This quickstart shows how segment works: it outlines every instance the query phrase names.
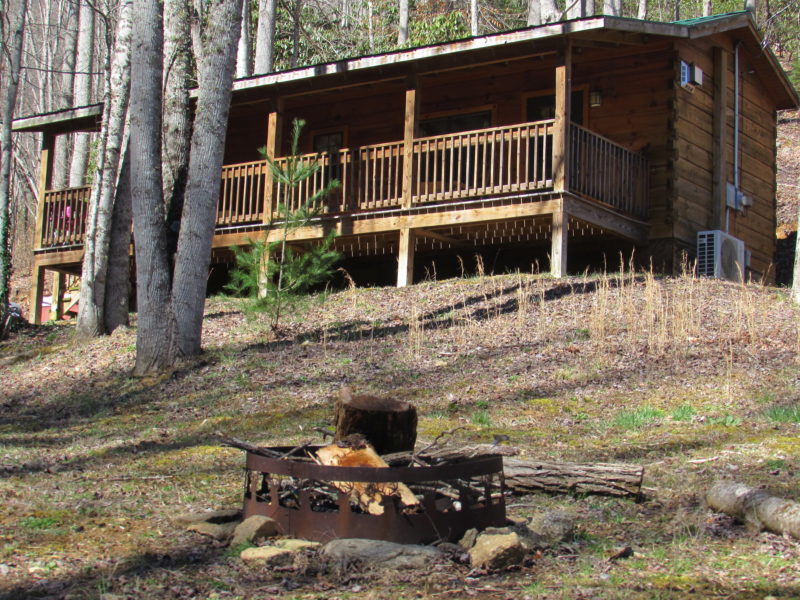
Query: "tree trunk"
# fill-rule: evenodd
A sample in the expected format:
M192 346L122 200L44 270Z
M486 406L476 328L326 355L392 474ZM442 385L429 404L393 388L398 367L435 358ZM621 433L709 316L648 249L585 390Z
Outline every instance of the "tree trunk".
M159 0L137 0L135 7L132 56L130 109L131 119L130 151L131 155L131 192L135 237L138 315L135 375L143 375L165 371L174 359L173 326L170 304L170 280L167 257L161 170L161 139L163 44L163 24Z
M192 138L187 191L182 216L173 287L172 308L176 324L177 351L184 356L197 355L201 350L202 321L211 251L221 179L219 175L222 165L238 37L240 30L242 0L210 0L207 20L203 38L212 42L203 48L202 59L198 70L199 80L196 116Z
M11 129L19 85L22 58L27 0L19 0L17 18L13 26L11 47L8 55L10 63L5 81L6 89L0 117L0 339L4 338L9 312L9 302L11 267L10 230L10 185L12 154ZM7 17L5 2L0 0L0 20ZM0 27L0 42L4 41L2 25Z
M703 16L711 16L713 13L713 1L711 0L703 0Z
M603 14L610 16L621 16L621 0L604 0L603 7Z
M772 496L764 490L756 488L751 488L739 483L722 481L715 484L707 493L706 500L710 508L727 514L743 522L751 529L755 531L767 530L782 535L787 534L800 539L800 504L795 502Z
M251 16L251 11L248 9L242 11L241 28L238 45L236 65L236 78L249 77L252 73L252 42L251 33L252 29Z
M192 67L192 54L189 1L185 0L165 0L164 5L164 108L162 129L163 195L166 204L167 246L169 256L173 256L177 248L177 240L186 185L190 150L191 122L189 90Z
M408 39L409 9L409 0L399 0L399 11L398 18L399 16L398 32L397 45L401 46L407 43Z
M796 238L795 255L795 259L793 272L792 293L792 298L796 304L800 304L800 204L798 204L798 224ZM800 176L798 177L798 189L800 190ZM798 190L798 200L800 200L800 192Z
M585 493L620 496L640 496L644 470L641 466L621 464L601 463L588 464L543 462L516 458L504 458L505 483L507 487L516 493L528 493L539 492L580 494Z
M540 0L540 9L541 23L549 23L559 21L561 14L556 4L555 0Z
M302 0L293 0L292 7L292 53L290 63L290 67L293 68L297 67L299 63L301 15L302 13Z
M470 0L470 23L471 35L474 37L479 35L479 25L478 27L479 19L478 20L479 13L479 9L478 0Z
M362 395L353 396L349 388L343 387L336 402L334 419L336 428L335 440L342 440L354 434L363 435L379 455L413 450L416 440L417 415L416 408L411 404L393 399Z
M585 0L566 0L566 11L565 11L567 19L575 19L587 16L586 15L585 6Z
M74 104L74 74L77 49L77 41L78 13L77 6L72 2L67 2L65 25L63 30L64 42L64 48L62 64L61 94L59 100L58 108L71 108ZM72 137L63 135L57 138L54 156L52 179L54 189L62 189L68 187L69 156Z
M120 5L113 52L104 94L104 120L101 136L100 156L94 180L92 198L84 244L84 256L81 280L81 299L76 330L77 335L85 337L99 336L106 333L105 311L105 297L114 201L124 137L130 88L130 77L132 10L133 0L123 0Z
M533 26L542 24L540 3L539 0L528 0L527 23L528 26Z
M129 144L126 139L124 147L115 194L110 240L108 270L106 281L105 302L104 310L106 331L111 334L117 327L129 325L129 308L131 267L129 254L130 248L132 215L131 211L130 166Z
M75 67L74 88L73 98L76 106L84 106L89 104L91 100L93 59L95 24L95 15L94 10L89 3L84 0L80 2L77 58ZM85 133L76 133L69 179L69 187L78 187L84 185L88 161L91 134Z
M639 0L638 6L637 17L638 19L645 20L647 19L648 9L648 4L647 0Z
M276 8L277 0L260 0L259 5L258 28L257 32L255 62L254 69L255 74L270 73L273 69L274 43L275 36L276 14Z

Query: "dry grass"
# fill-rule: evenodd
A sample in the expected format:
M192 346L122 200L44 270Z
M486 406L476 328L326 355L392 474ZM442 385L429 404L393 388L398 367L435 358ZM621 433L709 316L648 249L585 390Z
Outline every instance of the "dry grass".
M783 290L682 277L664 278L628 271L607 276L587 275L563 281L519 274L428 283L405 289L350 289L333 295L326 304L287 325L284 339L273 340L268 326L244 319L234 300L210 299L205 324L206 354L162 380L129 379L135 335L132 329L81 346L71 343L71 326L28 327L0 346L0 374L4 391L0 412L0 596L98 598L107 593L130 598L460 598L477 589L486 598L570 598L795 597L800 595L800 545L770 534L753 535L704 509L701 494L716 477L728 476L800 499L800 430L796 409L800 392L800 313ZM529 455L553 460L628 461L646 465L647 502L600 498L530 497L513 513L520 517L554 506L576 514L581 532L574 544L546 553L522 570L470 579L466 568L390 574L249 570L220 547L175 528L168 519L174 512L238 504L242 455L213 442L216 429L264 444L308 440L308 430L331 419L331 398L343 381L360 390L411 400L421 409L420 434L425 440L455 426L465 426L463 441L487 441L504 432ZM634 547L634 558L609 564L607 554L624 543Z

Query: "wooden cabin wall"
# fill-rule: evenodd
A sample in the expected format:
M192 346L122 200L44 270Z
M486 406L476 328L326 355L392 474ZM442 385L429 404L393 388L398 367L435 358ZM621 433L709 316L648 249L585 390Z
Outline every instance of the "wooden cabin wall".
M312 152L313 136L320 132L344 131L344 145L351 148L403 139L405 100L405 88L402 81L390 81L286 98L284 102L282 146L281 153L285 155L290 151L291 122L297 117L307 121L301 140L301 152Z
M647 251L653 256L655 266L671 268L672 258L671 243L661 243L672 238L672 228L669 173L671 149L670 134L670 114L674 92L673 82L674 70L671 44L664 43L608 49L590 48L576 49L573 55L573 87L585 85L591 90L599 91L603 97L601 106L589 109L588 128L634 151L643 152L650 165L648 208L651 244Z
M265 146L267 137L267 118L269 109L267 101L252 105L233 105L231 108L226 137L225 151L223 164L233 164L260 160L264 157L259 153L258 149Z
M699 65L704 72L703 85L695 88L693 92L676 88L675 132L676 152L674 169L675 185L674 215L675 241L694 251L697 231L712 229L717 226L713 221L713 136L714 78L713 47L718 44L728 52L728 86L726 118L726 181L734 183L734 96L735 86L733 42L725 37L676 43L676 58ZM750 271L753 277L772 282L774 278L773 264L775 247L776 170L776 114L774 106L747 60L744 50L740 52L741 93L740 152L740 188L753 199L753 206L740 213L729 211L729 234L743 240L751 255Z

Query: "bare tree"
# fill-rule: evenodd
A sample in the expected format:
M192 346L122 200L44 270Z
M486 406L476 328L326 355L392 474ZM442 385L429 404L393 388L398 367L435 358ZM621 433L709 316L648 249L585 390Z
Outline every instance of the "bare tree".
M192 54L190 16L190 6L188 0L164 0L164 45L162 145L163 197L166 204L166 215L168 230L168 250L171 256L175 251L188 169L191 123L189 90L191 86L192 64Z
M795 253L795 260L793 272L792 297L795 303L800 304L800 204L798 204L798 226ZM800 190L800 177L798 177L798 187ZM798 192L798 200L800 200L800 192Z
M645 20L647 19L648 9L648 4L647 0L639 0L638 4L637 17L638 19Z
M68 108L74 106L74 76L77 45L78 9L76 3L69 2L65 3L65 13L63 34L63 58L61 64L61 91L58 108ZM65 136L60 136L56 143L53 166L52 181L54 189L62 189L68 186L68 178L70 147L71 137Z
M472 36L478 36L479 34L478 28L479 18L479 7L478 0L470 0L470 27Z
M604 0L603 5L603 14L611 16L621 16L622 12L622 0Z
M113 210L128 108L130 84L130 55L133 0L121 0L113 51L113 58L109 56L104 94L104 116L97 162L90 201L90 210L84 241L84 255L81 279L81 299L76 330L77 335L87 337L105 334L108 330L105 321L105 295Z
M87 0L80 0L80 7L78 19L79 23L76 64L75 69L73 98L76 106L88 105L91 101L92 87L92 77L94 37L95 33L95 11ZM70 187L76 187L84 185L89 156L90 134L86 133L77 133L75 137L69 180Z
M9 50L4 47L0 61L4 60L7 56L9 61L5 95L0 116L0 193L0 339L4 336L8 319L11 270L10 231L10 187L12 154L11 135L12 121L19 85L27 6L27 0L19 0L17 16L13 25L11 46ZM5 0L0 0L0 22L7 18ZM4 42L4 25L0 25L0 43Z
M409 11L409 0L399 0L399 11L398 18L399 16L398 30L397 45L401 46L407 43L408 39Z
M290 62L290 67L294 68L298 66L299 62L300 40L301 26L302 6L303 0L293 0L292 5L292 52Z
M242 78L252 75L252 38L251 34L252 28L251 14L250 10L243 10L242 14L241 29L238 46L236 68L236 78Z
M162 371L170 367L177 356L199 353L207 277L220 182L219 173L221 169L242 9L242 0L209 0L201 7L200 20L204 29L198 37L202 44L198 66L198 99L191 147L186 200L183 207L173 283L170 279L161 179L162 61L163 27L158 0L138 0L134 32L131 104L131 187L136 245L138 323L135 375Z
M713 13L713 0L703 0L703 16L711 16Z
M276 19L276 0L260 0L259 4L258 27L257 31L254 73L258 74L271 72L273 68L273 63Z

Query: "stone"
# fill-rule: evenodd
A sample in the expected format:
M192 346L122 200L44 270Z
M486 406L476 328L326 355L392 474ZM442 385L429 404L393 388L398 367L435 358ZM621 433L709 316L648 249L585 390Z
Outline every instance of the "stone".
M475 544L469 551L471 564L474 568L497 569L520 564L523 560L526 553L519 537L515 532L504 534L480 534Z
M231 542L231 546L238 546L244 544L256 544L278 533L278 525L276 521L268 517L261 515L254 515L246 519L236 526Z
M463 549L467 550L471 549L474 545L477 539L478 535L478 529L472 528L467 530L459 541L458 543Z
M245 563L274 566L289 566L293 561L294 553L286 549L273 546L250 547L241 552L240 557Z
M527 528L544 540L545 545L555 545L571 539L574 535L575 525L574 517L563 511L551 511L533 516Z
M238 521L241 517L241 509L224 509L226 510L193 512L185 513L177 515L172 518L173 523L179 526L187 526L197 522L206 522L218 524L234 521Z
M289 538L283 538L285 539L276 540L273 545L288 551L295 553L308 549L314 549L321 546L320 542Z
M187 531L192 531L212 538L219 541L226 541L232 537L238 523L234 521L219 524L203 521L199 521L191 524L187 527Z
M444 560L444 553L436 548L416 545L405 545L386 541L352 538L350 539L338 539L327 543L322 549L322 554L331 559L343 562L358 561L366 565L390 569L416 569L429 568L433 562Z

